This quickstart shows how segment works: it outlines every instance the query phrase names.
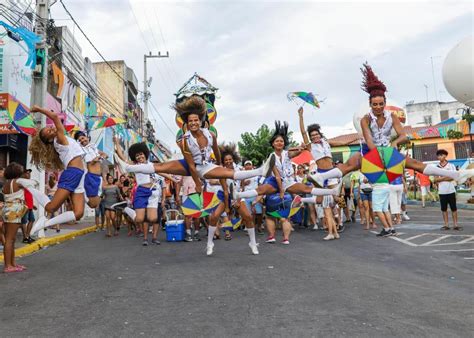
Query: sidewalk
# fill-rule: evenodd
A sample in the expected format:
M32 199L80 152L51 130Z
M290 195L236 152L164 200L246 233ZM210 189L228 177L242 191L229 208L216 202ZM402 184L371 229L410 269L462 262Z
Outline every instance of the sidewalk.
M458 209L465 209L474 210L474 204L467 203L467 201L470 197L470 194L466 193L458 193L456 197L457 201L456 205L457 205ZM422 205L422 202L419 200L408 199L408 205ZM437 202L427 201L425 206L436 207L440 207L440 205L439 201Z
M94 217L85 217L76 224L71 224L61 225L61 230L58 234L55 229L48 229L45 233L46 238L37 239L33 244L26 244L22 243L23 236L21 230L18 231L17 238L15 245L15 257L19 257L27 255L40 250L49 246L55 245L82 235L92 232L96 230ZM0 261L3 261L3 251L0 255Z

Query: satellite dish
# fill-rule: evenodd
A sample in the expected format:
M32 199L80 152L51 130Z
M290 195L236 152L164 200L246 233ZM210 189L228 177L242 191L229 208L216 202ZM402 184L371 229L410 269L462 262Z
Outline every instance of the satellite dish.
M152 82L152 79L154 78L150 77L148 81L148 87L150 87Z
M460 42L448 53L444 62L442 71L444 84L448 92L457 100L462 103L474 108L474 34L465 38Z

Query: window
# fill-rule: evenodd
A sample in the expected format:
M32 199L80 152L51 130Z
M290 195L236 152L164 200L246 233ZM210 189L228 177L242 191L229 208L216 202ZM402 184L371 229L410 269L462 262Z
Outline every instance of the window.
M462 142L456 142L454 143L455 149L455 153L456 159L463 159L468 158L470 153L471 153L470 148L470 141L466 141Z
M344 162L343 159L343 152L332 152L332 156L333 162L337 162L338 161L342 163Z
M449 119L449 111L447 110L444 110L440 111L440 117L441 121L443 121Z
M436 153L438 149L438 145L436 144L427 144L425 145L413 145L413 155L414 159L421 161L436 161L437 159Z
M423 117L424 121L424 124L428 125L432 125L432 116L425 116Z

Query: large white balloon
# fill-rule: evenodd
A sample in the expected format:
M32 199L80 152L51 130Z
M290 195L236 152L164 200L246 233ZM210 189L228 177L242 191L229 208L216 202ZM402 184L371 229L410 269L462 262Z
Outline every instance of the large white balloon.
M442 71L444 84L448 92L458 101L474 108L474 34L465 38L459 43L448 53L444 62Z
M362 131L360 124L361 119L370 112L370 108L368 100L359 106L359 110L353 116L353 121L354 127L359 135L362 137L363 136ZM391 112L395 112L398 116L403 126L406 119L406 114L404 110L395 102L391 100L387 100L387 103L385 109ZM396 136L395 130L392 130L392 137Z

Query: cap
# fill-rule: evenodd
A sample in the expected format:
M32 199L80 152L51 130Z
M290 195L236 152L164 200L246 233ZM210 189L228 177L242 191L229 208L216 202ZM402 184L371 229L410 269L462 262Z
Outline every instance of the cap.
M249 165L253 165L252 161L248 160L247 159L244 163L244 165L251 164Z

